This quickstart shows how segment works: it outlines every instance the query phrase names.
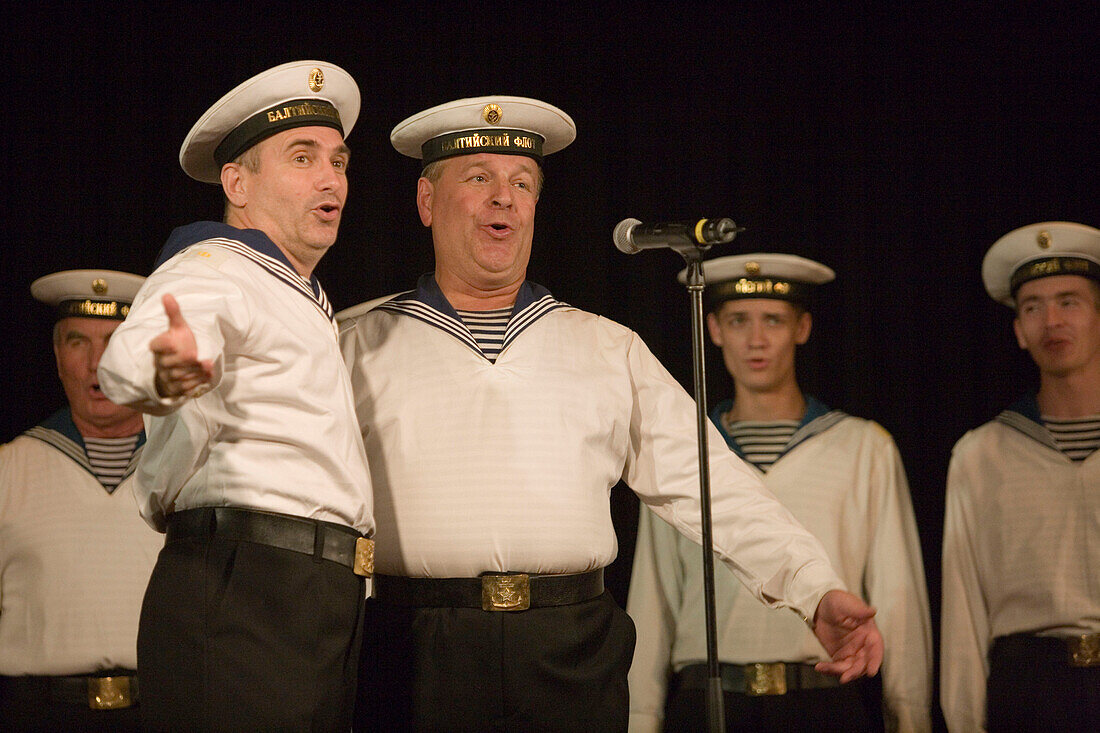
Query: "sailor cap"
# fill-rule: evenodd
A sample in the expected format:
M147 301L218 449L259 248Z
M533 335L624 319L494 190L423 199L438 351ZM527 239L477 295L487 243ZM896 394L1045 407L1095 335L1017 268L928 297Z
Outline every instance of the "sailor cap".
M187 174L200 181L218 184L222 167L265 138L291 128L309 126L324 126L336 129L345 137L350 133L360 111L360 93L354 79L340 67L323 61L306 60L287 63L264 71L239 85L220 99L195 123L181 146L179 158L181 166Z
M34 298L58 309L58 320L70 317L99 318L121 321L125 319L132 303L145 278L134 274L109 270L97 270L86 269L63 271L40 277L31 284L31 292Z
M559 151L569 145L576 138L576 127L570 116L556 107L536 99L510 96L484 96L457 100L433 107L407 118L393 128L390 138L395 149L402 154L423 160L424 165L446 158L483 152L487 153L525 155L541 163L543 156Z
M998 302L1013 307L1016 290L1028 281L1044 277L1060 275L1077 275L1100 281L1100 230L1082 224L1059 221L1032 224L1016 229L998 239L986 253L982 266L982 278L988 294Z
M814 286L832 281L835 277L834 271L821 263L795 255L775 253L752 253L718 258L701 263L705 280L704 300L707 311L714 311L725 301L739 299L760 298L784 300L808 306ZM678 276L681 283L686 283L688 271L684 269Z

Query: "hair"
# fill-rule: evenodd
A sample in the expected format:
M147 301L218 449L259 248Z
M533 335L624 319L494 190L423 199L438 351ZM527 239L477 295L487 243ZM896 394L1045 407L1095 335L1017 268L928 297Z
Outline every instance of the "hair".
M442 170L442 164L446 162L448 158L433 161L425 166L420 173L421 177L425 178L434 185L438 183ZM540 163L537 167L536 194L541 195L544 185L544 173L542 165Z

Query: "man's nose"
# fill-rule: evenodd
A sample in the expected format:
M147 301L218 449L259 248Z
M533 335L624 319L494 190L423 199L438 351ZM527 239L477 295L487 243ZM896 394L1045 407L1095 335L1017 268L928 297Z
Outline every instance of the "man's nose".
M499 180L493 183L492 198L492 205L495 207L509 207L513 202L513 193L511 185L506 181Z
M92 345L89 357L89 370L93 373L97 371L98 365L106 348L106 342Z

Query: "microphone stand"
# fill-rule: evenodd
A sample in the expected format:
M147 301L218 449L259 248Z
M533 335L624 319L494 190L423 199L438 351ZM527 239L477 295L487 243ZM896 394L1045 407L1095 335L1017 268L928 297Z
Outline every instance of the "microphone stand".
M705 692L709 733L725 733L724 707L717 648L716 611L709 461L707 430L709 420L706 413L706 392L704 359L703 294L705 279L701 262L710 245L698 245L691 247L675 247L688 264L687 287L691 300L694 389L697 422L704 585L706 641L708 678Z

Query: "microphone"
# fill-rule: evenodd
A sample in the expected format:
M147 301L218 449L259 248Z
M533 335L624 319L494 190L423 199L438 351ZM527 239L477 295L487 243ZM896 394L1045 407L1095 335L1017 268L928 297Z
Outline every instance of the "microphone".
M644 249L670 248L679 251L687 249L707 249L714 244L727 243L733 240L737 233L744 230L728 218L699 219L695 221L645 224L636 219L628 218L621 221L614 229L613 240L617 249L628 254L634 254Z

